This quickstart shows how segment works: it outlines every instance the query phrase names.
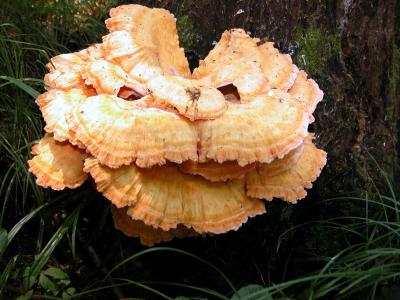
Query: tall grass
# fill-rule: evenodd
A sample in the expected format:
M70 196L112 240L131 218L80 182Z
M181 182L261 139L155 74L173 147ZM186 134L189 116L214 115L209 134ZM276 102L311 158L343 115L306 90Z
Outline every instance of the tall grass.
M351 214L326 220L322 220L300 225L290 230L307 231L310 227L317 226L323 228L324 237L328 239L332 237L344 241L348 245L335 253L328 255L315 254L315 260L319 260L324 265L318 271L303 277L276 284L270 287L261 290L252 296L260 295L265 292L277 299L288 297L295 300L300 295L302 299L324 299L329 296L335 299L346 299L358 295L360 299L382 299L383 288L398 285L400 278L400 211L398 206L400 203L393 191L392 184L387 181L389 193L383 195L378 190L373 193L365 193L364 197L342 197L325 200L326 202L349 201L357 201L365 209L359 214ZM386 175L382 175L387 179Z
M43 77L46 71L45 66L50 57L60 53L72 51L85 46L98 40L105 31L102 21L106 15L109 5L113 5L113 1L36 1L21 0L17 1L2 1L0 5L0 87L0 117L2 121L0 125L0 229L0 296L10 298L8 282L18 280L23 284L10 289L15 293L20 294L30 293L39 276L47 263L56 247L65 236L69 237L71 249L75 252L75 243L77 223L80 212L91 197L84 195L85 202L80 201L85 189L75 192L66 192L56 196L40 188L35 184L34 179L28 172L27 161L30 157L31 146L42 136L42 121L33 99L43 91ZM61 211L72 212L60 221L58 229L53 229L51 217ZM19 237L28 227L35 228L27 234L33 234L25 244L28 249L20 250L21 241L26 241L26 236Z

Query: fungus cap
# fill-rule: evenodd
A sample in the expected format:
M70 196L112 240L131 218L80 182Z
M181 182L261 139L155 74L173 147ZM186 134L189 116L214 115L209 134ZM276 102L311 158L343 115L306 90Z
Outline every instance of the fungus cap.
M304 143L292 150L286 155L283 158L274 160L270 163L258 163L256 167L258 173L262 176L273 176L281 173L293 167L298 161L301 157L303 153L304 149Z
M305 189L310 189L312 186L312 182L316 180L326 163L326 152L317 148L312 142L313 136L314 135L310 134L304 142L304 149L302 155L295 165L283 172L276 175L269 176L265 174L261 175L255 170L248 173L246 177L246 181L247 195L253 197L271 200L274 198L280 198L286 201L294 203L308 195Z
M77 55L84 61L89 61L95 59L104 59L104 51L101 43L97 43L99 44L94 44L80 51L75 53Z
M220 118L196 122L196 126L199 136L199 162L205 162L211 159L220 162L235 160L242 166L255 162L268 163L277 158L281 158L293 149L299 146L307 134L308 116L303 104L293 98L289 94L276 90L272 90L266 95L260 95L243 104L229 103L227 110Z
M139 220L133 220L127 213L126 208L118 208L112 204L111 210L114 222L115 228L121 230L125 235L135 237L139 237L141 244L148 246L152 246L157 243L169 241L175 238L183 238L190 237L198 235L194 230L189 229L182 225L178 225L176 229L171 229L167 231L147 225L143 221Z
M127 214L136 220L141 220L146 224L166 231L175 228L181 224L200 233L220 233L239 228L248 218L265 212L265 207L262 201L255 199L251 199L245 196L244 181L232 181L225 183L212 183L198 176L194 176L181 173L176 166L166 166L143 169L138 168L134 164L116 169L109 168L102 165L94 158L88 158L85 162L85 171L90 173L96 183L96 189L119 208L127 206Z
M249 79L255 77L259 83L258 91L261 91L263 82L268 85L268 88L279 89L286 92L293 84L298 72L298 68L293 64L289 55L280 53L277 49L273 47L273 43L263 42L256 38L252 38L242 29L232 29L223 33L220 40L203 61L200 61L199 67L194 70L193 74L193 78L198 79L205 79L209 78L210 82L214 82L217 87L236 82L238 90L240 85L246 86ZM235 71L233 77L226 71L230 69ZM260 77L260 73L264 78L264 82ZM253 92L258 90L253 87Z
M77 143L74 132L71 131L67 121L72 111L81 101L94 94L92 90L88 89L73 89L67 92L56 90L51 90L39 96L36 100L36 102L40 109L43 117L46 123L45 131L49 133L53 133L53 137L58 141L64 141L68 140L75 144Z
M245 166L241 166L235 161L228 161L220 163L214 161L210 161L202 163L191 161L186 161L179 165L180 170L185 173L195 175L199 175L208 180L212 182L225 181L233 179L238 179L242 178L248 172L255 167L255 164L249 164Z
M45 84L46 89L57 89L66 91L73 88L79 87L84 85L80 72L84 62L81 58L77 53L71 53L65 54L58 55L52 58L46 66L51 73L46 74L44 78Z
M301 70L298 75L294 83L289 92L295 99L304 103L310 116L310 122L314 121L312 114L316 108L317 104L323 99L323 93L320 89L318 85L315 81L311 79L307 79L307 73Z
M176 28L176 21L173 15L166 10L155 8L149 8L138 5L124 5L110 11L111 18L106 20L106 24L111 33L103 38L103 47L107 60L112 60L120 64L123 69L134 76L139 80L146 81L155 75L177 75L188 78L190 77L190 72L188 63L183 49L179 47L179 40Z
M33 173L37 178L36 183L43 187L49 187L55 190L62 190L65 188L77 188L87 179L87 175L83 170L83 162L86 155L83 151L67 142L59 142L55 140L51 134L46 134L32 149L33 158L28 161L29 167L29 171Z
M197 160L197 134L193 125L175 114L161 109L144 107L149 95L138 101L126 101L115 96L104 94L88 98L76 106L69 120L72 130L76 132L76 138L85 145L87 150L103 164L115 168L135 162L139 167L149 167L157 164L162 165L168 160L178 163L188 159Z
M122 87L126 87L130 89L134 94L140 98L147 93L141 83L125 72L122 68L103 59L93 60L86 64L82 71L82 75L87 85L93 85L93 86L98 94L103 94L118 95Z
M53 71L57 70L64 73L75 72L79 72L84 62L80 56L76 53L70 53L66 54L61 54L54 57L50 59L50 61L46 66L50 72L55 72Z
M64 73L58 70L56 70L52 72L45 75L44 80L44 84L46 89L49 90L54 89L67 91L74 88L79 88L84 86L84 82L81 76L81 72L76 72Z

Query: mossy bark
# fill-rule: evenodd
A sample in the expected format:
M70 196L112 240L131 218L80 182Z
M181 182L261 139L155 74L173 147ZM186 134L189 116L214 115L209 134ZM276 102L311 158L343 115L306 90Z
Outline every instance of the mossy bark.
M254 36L268 39L274 42L281 51L291 54L296 64L306 70L310 76L316 79L325 94L324 101L317 107L315 124L310 128L316 132L318 145L327 151L329 155L328 165L318 183L319 190L325 195L331 192L349 191L359 187L368 187L373 179L379 179L380 175L370 156L371 154L392 178L396 178L399 153L398 137L399 111L399 29L400 4L394 0L361 1L363 0L295 1L286 0L278 1L233 0L197 1L140 1L144 4L151 6L165 7L173 12L177 18L183 46L186 46L193 67L199 58L204 58L225 29L243 28Z

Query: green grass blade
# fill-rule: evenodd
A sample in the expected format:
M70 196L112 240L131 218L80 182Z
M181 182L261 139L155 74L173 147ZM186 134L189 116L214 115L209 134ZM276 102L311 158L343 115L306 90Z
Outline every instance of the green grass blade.
M49 259L52 253L58 244L67 232L74 222L74 220L78 217L80 212L86 203L87 202L82 202L65 220L52 237L43 249L40 254L38 254L33 263L30 270L29 275L33 277L38 276L40 272L45 265Z
M150 283L162 285L167 285L181 287L194 290L199 291L205 294L208 294L214 297L217 299L229 300L229 298L221 294L216 291L212 290L208 288L203 287L199 287L191 285L179 283L167 282L150 282Z
M2 293L7 282L9 277L11 274L16 264L18 259L18 255L15 256L11 258L2 272L0 276L0 299L2 295Z
M10 82L18 87L24 91L28 94L33 98L37 98L40 94L39 92L34 89L30 86L26 84L25 84L23 80L14 78L7 76L0 76L0 79L6 80Z
M24 217L12 228L8 234L7 238L7 242L4 247L0 248L0 258L1 258L8 246L15 236L24 225L30 220L40 211L48 205L49 204L45 204L38 207Z

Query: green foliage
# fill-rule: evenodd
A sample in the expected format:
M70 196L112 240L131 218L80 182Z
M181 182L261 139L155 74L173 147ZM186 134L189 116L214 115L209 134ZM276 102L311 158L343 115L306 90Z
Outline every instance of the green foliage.
M176 23L180 41L180 47L182 47L185 49L192 49L196 41L197 35L195 31L193 23L188 15L184 15L177 18L177 23Z
M54 296L61 295L64 300L72 296L76 293L76 289L69 286L71 282L68 275L60 269L55 267L49 267L49 268L41 272L39 277L38 284L44 289L46 294L49 294Z
M184 0L179 3L176 14L177 19L176 24L179 37L180 47L184 48L186 53L193 51L194 48L199 38L199 34L196 29L190 16L192 6L193 2L192 0Z
M317 75L322 76L326 70L329 59L337 55L340 51L341 47L340 42L340 38L338 34L327 34L321 31L321 29L314 27L312 27L305 30L298 30L293 38L298 44L299 48L296 54L296 60L300 68L305 70L311 75Z
M0 228L0 258L2 257L8 246L20 229L30 220L41 210L45 207L47 206L47 204L43 204L32 211L26 215L16 224L14 226L10 231L11 232L7 233L6 229Z
M267 292L263 286L251 284L243 287L239 289L237 293L235 293L231 299L232 300L240 300L244 299L253 300L271 300L273 299L271 295Z
M313 257L323 263L323 267L314 273L255 291L241 299L250 299L262 296L269 295L275 299L325 299L334 295L334 299L350 299L356 295L363 295L364 299L381 299L378 295L379 286L396 286L400 278L400 203L386 174L381 170L383 178L387 183L387 195L383 195L379 190L372 194L365 193L365 197L341 197L325 200L326 202L349 201L357 201L365 208L359 215L351 214L326 220L320 220L304 224L300 224L282 235L286 235L291 231L305 231L307 236L316 224L322 229L321 234L326 240L332 237L348 242L348 246L330 254L324 251L324 253L315 252Z
M8 81L8 82L13 84L18 87L22 90L26 92L28 94L33 98L39 97L40 93L34 89L30 86L26 84L25 84L23 80L7 76L0 76L0 80L1 79Z

